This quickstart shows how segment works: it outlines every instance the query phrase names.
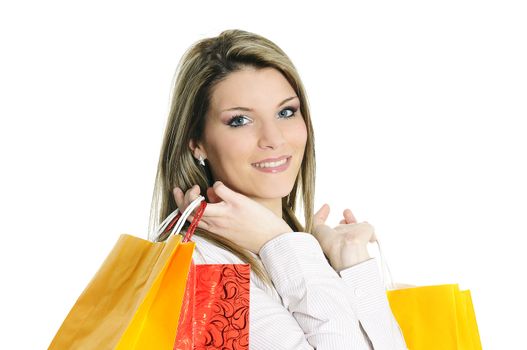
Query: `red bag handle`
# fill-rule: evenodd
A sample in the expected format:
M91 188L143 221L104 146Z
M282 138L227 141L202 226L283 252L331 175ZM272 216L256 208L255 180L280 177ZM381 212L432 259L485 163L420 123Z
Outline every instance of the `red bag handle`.
M189 242L191 238L198 223L202 216L207 205L206 201L202 200L198 209L183 239L183 242Z
M202 216L204 211L207 204L206 200L202 200L198 209L182 241L182 242L186 242L190 241L197 225ZM171 231L174 226L179 220L182 214L180 210L177 215L172 220L167 227L163 232L163 234L167 232L167 231Z

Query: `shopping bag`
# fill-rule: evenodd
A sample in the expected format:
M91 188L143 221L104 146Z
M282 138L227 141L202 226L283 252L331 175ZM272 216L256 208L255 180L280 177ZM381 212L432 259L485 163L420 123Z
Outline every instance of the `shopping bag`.
M174 350L215 349L224 349L249 350L249 328L250 264L200 264L195 266L192 262L189 275L179 322L177 337L174 346Z
M461 291L456 283L444 285L426 286L393 290L388 290L387 294L391 309L403 333L407 345L410 350L433 350L437 349L468 350L481 350L481 346L477 324L469 290Z
M175 232L178 233L190 212L201 202L200 207L185 237L173 234L164 242L152 242L125 234L121 235L109 255L71 309L51 343L49 349L59 350L70 349L102 350L109 349L132 350L154 349L160 350L173 348L194 247L194 243L185 241L192 233L207 204L200 195L187 209L179 219ZM166 219L162 226L168 224Z
M388 275L390 281L386 285L388 299L392 312L400 327L409 350L481 350L482 348L473 305L470 290L460 290L458 284L454 284L408 287L397 289L392 282L391 274L379 245L379 249L381 256L381 263L383 270L383 276Z

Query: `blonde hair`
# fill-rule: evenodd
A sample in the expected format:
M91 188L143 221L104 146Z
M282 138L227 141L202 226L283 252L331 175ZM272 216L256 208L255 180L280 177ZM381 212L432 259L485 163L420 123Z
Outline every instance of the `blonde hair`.
M169 113L159 157L150 213L149 228L149 239L164 240L163 234L156 238L154 231L167 216L177 208L172 189L177 186L185 192L195 184L199 185L201 194L207 199L206 189L213 185L209 167L198 166L191 152L189 145L190 139L199 140L203 134L205 118L209 105L212 88L230 74L249 66L256 68L272 67L280 71L292 87L300 100L300 110L307 128L307 141L301 166L290 194L282 199L282 217L294 231L311 233L313 226L313 207L315 183L315 160L314 137L307 98L303 85L296 69L286 54L274 43L260 35L236 29L222 31L217 37L207 38L198 41L186 51L179 62L175 75L176 79L171 92L171 100ZM197 227L194 233L203 237L238 256L243 262L251 264L251 269L267 284L271 283L264 268L251 252L220 236ZM305 221L305 227L297 220L295 213L297 196L301 198Z

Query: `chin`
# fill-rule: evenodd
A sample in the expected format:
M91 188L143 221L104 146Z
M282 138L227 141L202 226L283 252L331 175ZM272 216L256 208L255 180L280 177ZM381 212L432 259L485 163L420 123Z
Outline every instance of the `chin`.
M294 182L286 184L274 184L271 186L260 186L254 191L254 195L260 198L272 199L277 198L281 198L285 197L289 195L294 185Z

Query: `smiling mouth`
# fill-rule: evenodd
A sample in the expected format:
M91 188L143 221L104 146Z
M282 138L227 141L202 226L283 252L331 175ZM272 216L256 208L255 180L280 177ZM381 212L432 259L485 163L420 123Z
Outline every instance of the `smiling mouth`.
M289 166L291 162L291 156L288 157L279 161L272 162L254 163L251 165L255 168L260 171L265 172L274 172L272 173L280 172L286 170Z
M257 167L264 168L264 167L267 168L277 167L286 163L290 157L288 157L278 161L270 162L254 163L253 165Z

